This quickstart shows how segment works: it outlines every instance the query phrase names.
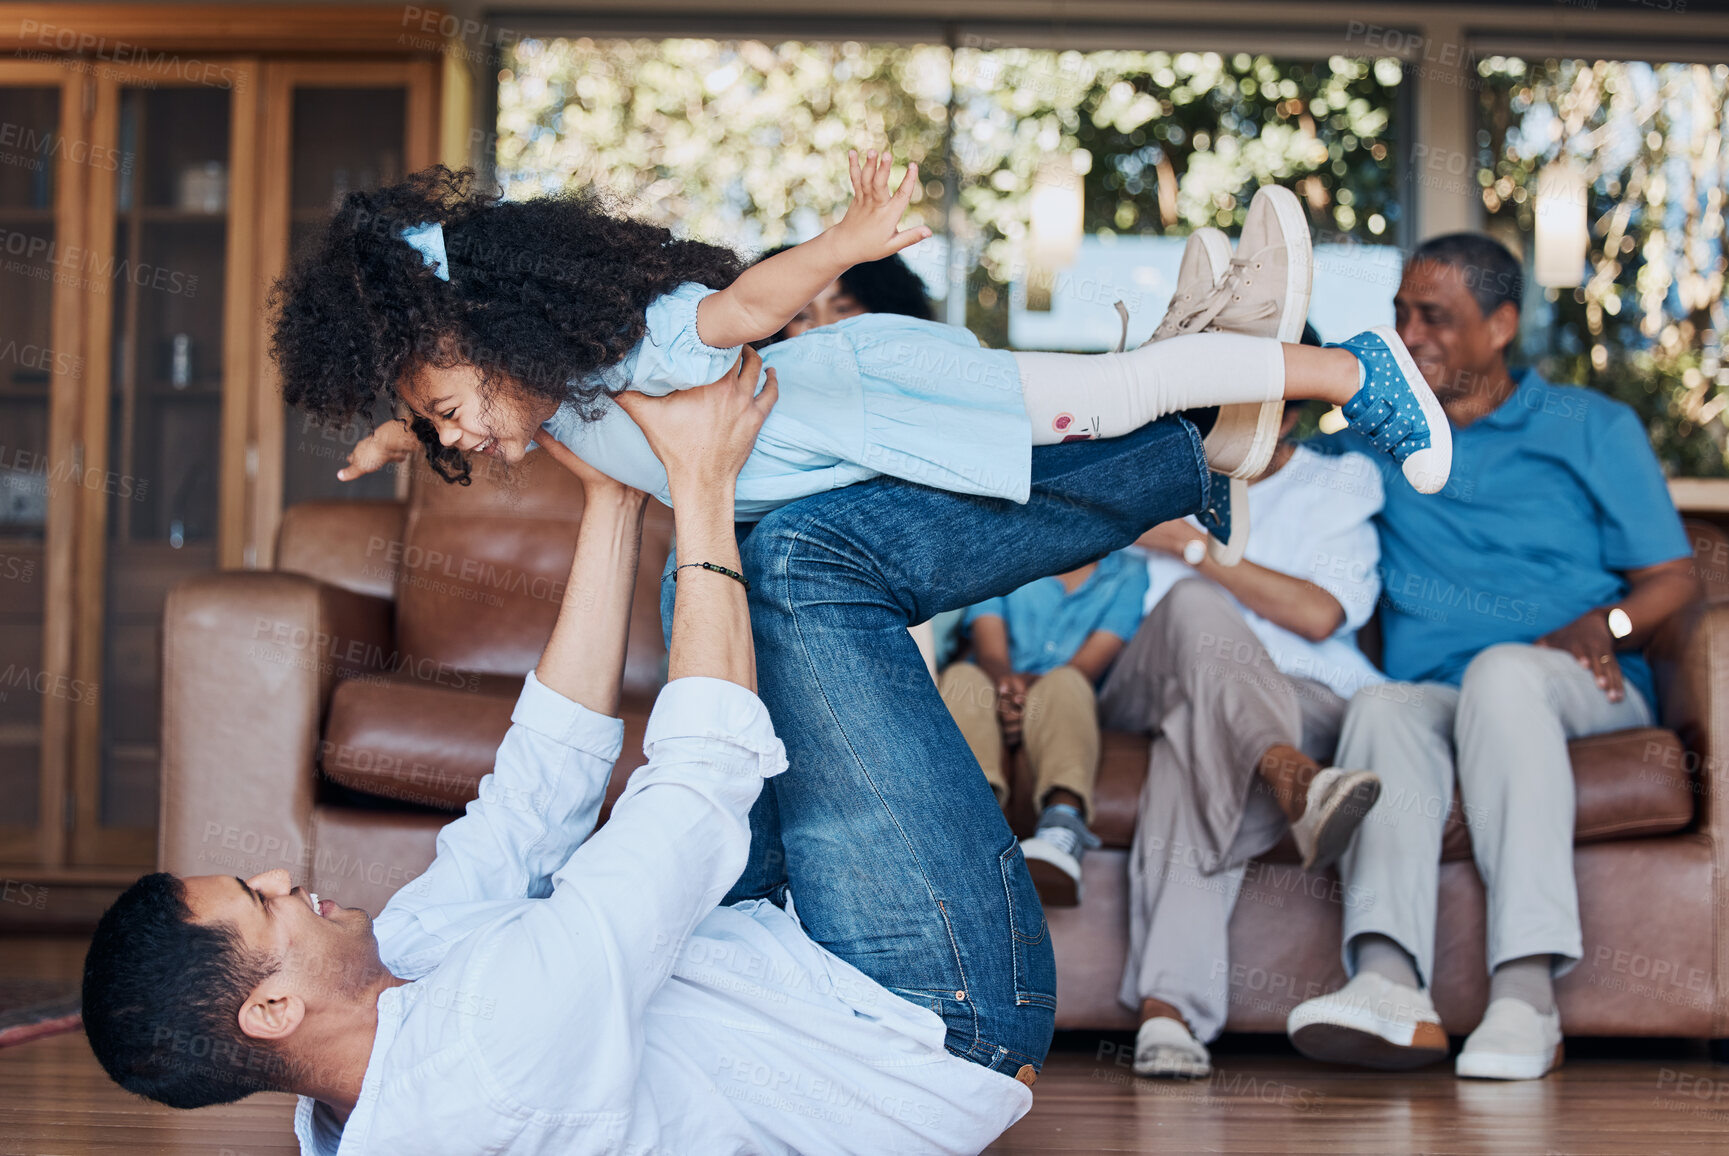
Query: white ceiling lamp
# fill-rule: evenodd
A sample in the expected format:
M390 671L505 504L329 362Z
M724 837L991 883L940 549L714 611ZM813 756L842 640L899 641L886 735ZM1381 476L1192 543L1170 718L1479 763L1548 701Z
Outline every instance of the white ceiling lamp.
M1030 203L1029 264L1038 269L1053 271L1063 269L1073 262L1078 253L1083 233L1083 188L1081 176L1067 159L1053 160L1042 165L1035 177Z
M1539 173L1534 211L1535 229L1535 281L1545 288L1574 288L1582 285L1589 247L1587 203L1588 186L1582 166L1574 159L1563 157L1545 166Z

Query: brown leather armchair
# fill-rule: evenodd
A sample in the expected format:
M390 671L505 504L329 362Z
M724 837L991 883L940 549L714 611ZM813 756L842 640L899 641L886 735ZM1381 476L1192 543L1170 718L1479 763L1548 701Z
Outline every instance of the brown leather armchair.
M551 631L582 511L581 485L539 454L513 472L480 470L469 488L418 477L408 502L308 503L289 510L280 533L277 571L206 574L177 586L165 608L164 747L160 864L168 871L247 874L282 865L312 888L374 911L431 860L436 833L472 796L508 726L515 695ZM1575 1034L1729 1037L1729 1000L1718 996L1719 977L1729 976L1729 935L1720 919L1729 890L1729 796L1714 780L1729 758L1729 587L1720 568L1707 572L1708 598L1651 647L1665 695L1664 725L1574 742L1578 821L1577 867L1585 933L1585 961L1559 984L1565 1030ZM1232 925L1231 1030L1281 1032L1290 1006L1343 982L1338 956L1342 892L1334 876L1304 874L1286 847L1250 871ZM1103 848L1086 856L1086 903L1049 913L1058 961L1059 1027L1132 1028L1136 1018L1115 1000L1127 945L1127 850L1148 752L1146 737L1107 733L1096 807ZM1472 1028L1486 1005L1483 894L1456 809L1445 840L1435 1002L1451 1032ZM608 804L637 764L648 706L665 673L657 585L670 537L670 513L651 503L627 658L624 753L614 770ZM1689 524L1700 551L1729 557L1729 539L1714 527ZM1031 811L1020 803L1010 816L1024 833Z
M172 592L165 609L164 734L159 860L166 871L247 875L280 865L312 888L374 912L431 861L436 833L474 796L506 731L515 698L550 634L563 593L584 503L580 482L544 455L534 455L513 471L482 465L468 487L450 486L422 472L407 502L309 502L288 510L279 535L277 571L211 573L185 581ZM641 757L642 728L665 671L657 589L671 534L671 512L649 504L624 679L625 742L602 817Z

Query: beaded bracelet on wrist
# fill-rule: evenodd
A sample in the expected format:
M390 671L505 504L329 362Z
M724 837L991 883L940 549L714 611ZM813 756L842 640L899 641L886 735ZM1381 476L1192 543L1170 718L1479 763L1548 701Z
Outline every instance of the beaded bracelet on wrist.
M719 565L707 562L698 562L676 566L672 573L672 578L676 583L678 576L678 571L688 568L698 568L721 574L731 578L743 585L747 592L750 588L750 583L743 575L736 571Z

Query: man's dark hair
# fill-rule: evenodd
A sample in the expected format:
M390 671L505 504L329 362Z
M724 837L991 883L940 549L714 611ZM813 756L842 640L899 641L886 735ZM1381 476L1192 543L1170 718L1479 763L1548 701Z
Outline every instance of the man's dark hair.
M236 1018L248 995L277 969L277 962L248 951L233 928L194 923L181 880L168 873L154 873L137 880L102 916L85 959L82 990L84 1028L94 1054L110 1077L127 1090L179 1109L231 1102L259 1090L287 1090L289 1068L272 1048L243 1034Z
M868 312L904 315L924 320L935 320L934 314L922 280L899 255L895 254L885 258L855 265L839 276L840 283Z
M1436 237L1422 243L1411 256L1411 263L1424 261L1447 265L1459 270L1465 285L1486 318L1504 303L1511 303L1516 311L1520 309L1524 291L1524 274L1522 264L1504 245L1483 233L1457 232Z
M842 289L856 299L865 312L902 315L928 321L935 320L935 314L922 280L898 253L884 258L854 265L837 278ZM764 253L757 262L786 251L794 246L784 245ZM770 340L777 341L784 338L784 329Z

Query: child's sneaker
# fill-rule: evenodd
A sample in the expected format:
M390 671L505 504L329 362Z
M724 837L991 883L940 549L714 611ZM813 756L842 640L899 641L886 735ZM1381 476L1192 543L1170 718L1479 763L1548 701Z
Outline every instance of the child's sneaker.
M1300 202L1292 190L1269 184L1258 189L1249 208L1235 254L1226 265L1220 262L1222 237L1216 230L1198 230L1190 239L1179 274L1178 293L1153 339L1207 331L1231 332L1295 343L1301 338L1310 301L1313 260L1308 224ZM1281 401L1220 406L1217 420L1203 442L1210 468L1235 478L1252 479L1264 473L1276 448L1283 406ZM1214 280L1213 290L1178 316L1179 306L1194 299L1193 287L1202 283L1201 271L1210 272Z
M1452 450L1450 425L1443 409L1392 326L1379 326L1327 347L1348 349L1362 366L1362 386L1341 409L1350 427L1365 435L1374 447L1393 457L1401 466L1405 477L1418 492L1432 495L1443 488L1450 473Z
M1246 548L1248 524L1246 486L1223 473L1232 465L1240 465L1257 435L1261 406L1253 404L1218 406L1214 424L1203 440L1203 450L1213 472L1209 488L1214 500L1198 519L1209 534L1208 554L1222 566L1236 565ZM1201 311L1232 262L1232 249L1226 234L1215 228L1205 227L1190 233L1181 259L1175 293L1165 316L1145 345L1185 333L1200 331L1206 321ZM1236 498L1241 521L1232 522L1232 497Z
M1200 332L1204 323L1202 308L1211 299L1218 283L1224 276L1232 261L1232 249L1228 237L1217 228L1202 227L1189 235L1181 258L1175 292L1165 315L1145 345L1190 332Z
M1034 835L1021 841L1022 851L1042 903L1048 906L1075 906L1080 902L1082 877L1080 858L1086 850L1100 847L1100 841L1087 827L1079 811L1067 804L1056 804L1045 807Z

